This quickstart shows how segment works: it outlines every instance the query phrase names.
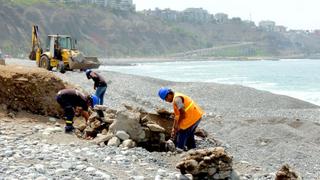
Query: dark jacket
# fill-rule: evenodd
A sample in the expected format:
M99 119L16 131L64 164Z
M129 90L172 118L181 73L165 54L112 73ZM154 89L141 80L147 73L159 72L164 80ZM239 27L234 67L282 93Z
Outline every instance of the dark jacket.
M64 90L60 90L57 94L57 99L58 103L65 107L66 106L71 106L75 108L76 107L82 107L83 110L87 111L88 109L87 101L86 100L86 96L82 93L77 90L73 89L62 89Z
M93 72L98 77L93 77L91 76L94 82L94 86L97 87L102 87L107 86L107 84L105 80L102 76L97 73Z

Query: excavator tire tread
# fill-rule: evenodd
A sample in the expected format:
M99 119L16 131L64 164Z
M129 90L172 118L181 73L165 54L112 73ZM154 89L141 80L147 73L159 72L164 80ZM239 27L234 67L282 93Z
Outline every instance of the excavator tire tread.
M50 71L52 70L52 67L50 65L50 61L48 57L46 56L42 56L40 59L40 67L44 68Z

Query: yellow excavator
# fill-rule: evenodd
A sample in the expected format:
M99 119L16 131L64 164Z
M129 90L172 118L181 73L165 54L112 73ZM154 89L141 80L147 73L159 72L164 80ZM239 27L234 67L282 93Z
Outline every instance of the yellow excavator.
M32 48L29 57L30 60L35 60L38 67L44 68L48 70L53 70L51 69L56 68L59 72L63 73L67 70L71 70L78 69L82 70L98 68L101 65L97 57L85 57L82 52L75 48L77 41L70 36L66 35L48 35L45 49L42 49L39 34L39 29L37 25L33 25L32 30Z

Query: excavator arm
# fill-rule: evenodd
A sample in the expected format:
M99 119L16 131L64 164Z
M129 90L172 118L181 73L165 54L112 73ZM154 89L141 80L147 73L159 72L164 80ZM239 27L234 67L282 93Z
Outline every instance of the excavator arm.
M37 25L33 25L32 30L32 47L31 51L29 55L29 59L32 60L39 60L40 58L41 52L42 54L41 44L40 40L38 27Z

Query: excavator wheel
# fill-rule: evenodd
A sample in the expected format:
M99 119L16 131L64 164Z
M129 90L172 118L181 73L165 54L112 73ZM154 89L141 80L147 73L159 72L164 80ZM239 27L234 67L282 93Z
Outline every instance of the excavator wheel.
M50 71L51 69L52 71L52 67L51 67L49 58L46 56L42 56L40 59L40 67L44 68Z

